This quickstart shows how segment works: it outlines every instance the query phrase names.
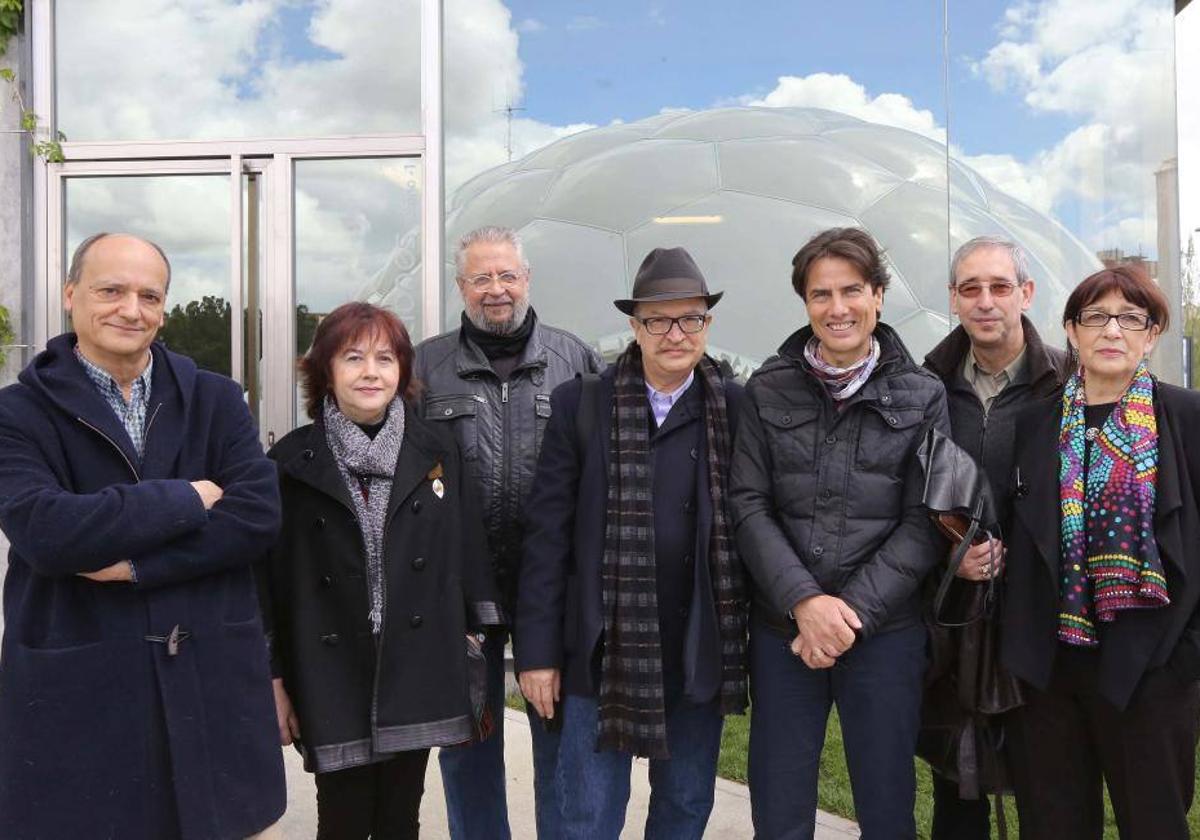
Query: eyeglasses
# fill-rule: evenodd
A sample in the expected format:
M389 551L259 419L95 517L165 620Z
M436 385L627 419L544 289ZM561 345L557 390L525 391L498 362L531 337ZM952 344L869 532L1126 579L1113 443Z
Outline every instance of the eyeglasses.
M674 325L678 325L681 331L686 334L695 334L701 332L707 324L709 319L708 315L691 314L674 318L662 316L655 316L637 319L650 335L665 335L670 332Z
M481 290L492 285L494 280L498 280L503 287L507 288L511 288L515 286L523 280L523 276L510 271L505 271L498 274L479 274L464 279L464 282L476 290Z
M1079 326L1091 328L1105 328L1111 320L1115 319L1122 330L1133 331L1144 331L1150 328L1154 322L1153 318L1146 314L1135 312L1125 312L1117 314L1111 314L1102 310L1094 309L1084 309L1074 318L1074 322Z
M993 298L1006 298L1014 293L1020 284L1006 282L989 284L974 282L967 282L952 287L960 296L970 299L978 297L986 287Z

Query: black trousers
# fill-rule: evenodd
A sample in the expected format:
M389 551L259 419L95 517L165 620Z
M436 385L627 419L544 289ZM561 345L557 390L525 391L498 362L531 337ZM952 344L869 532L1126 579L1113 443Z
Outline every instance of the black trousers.
M399 753L386 761L316 775L318 821L317 840L417 840L419 833L419 811L429 750L423 749Z
M1187 840L1189 836L1186 815L1193 798L1195 753L1200 726L1200 682L1185 683L1165 667L1146 673L1125 710L1118 710L1096 692L1099 652L1060 645L1051 682L1044 693L1026 685L1026 705L1012 714L1008 741L1022 840L1097 840L1103 835L1103 783L1107 783L1121 840Z
M989 840L991 835L989 799L985 793L975 800L960 798L958 782L943 777L934 772L932 776L933 798L933 811L930 840Z

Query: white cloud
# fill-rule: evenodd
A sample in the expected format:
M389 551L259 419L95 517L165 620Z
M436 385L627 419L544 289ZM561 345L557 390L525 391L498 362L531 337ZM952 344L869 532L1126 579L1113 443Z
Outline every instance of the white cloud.
M997 92L1018 94L1032 113L1067 116L1079 125L1053 146L1020 161L1010 155L991 153L966 158L1000 186L1044 209L1058 208L1080 216L1074 230L1095 248L1118 247L1155 254L1158 240L1147 228L1157 218L1155 171L1176 154L1171 4L1152 3L1147 0L1048 0L1020 3L1007 9L999 27L1000 39L973 68ZM1178 53L1181 63L1187 51L1182 47Z
M1200 100L1200 3L1192 2L1176 19L1176 69L1178 80L1177 94L1180 147L1179 151L1180 173L1180 219L1184 249L1188 238L1200 225L1200 108L1195 107ZM1200 234L1195 234L1196 244L1200 248Z
M740 98L741 104L771 107L814 107L837 111L866 120L908 129L944 143L945 132L931 111L917 108L907 96L895 93L882 93L872 97L863 86L846 75L817 72L804 77L790 76L779 77L775 88L762 97L749 96Z

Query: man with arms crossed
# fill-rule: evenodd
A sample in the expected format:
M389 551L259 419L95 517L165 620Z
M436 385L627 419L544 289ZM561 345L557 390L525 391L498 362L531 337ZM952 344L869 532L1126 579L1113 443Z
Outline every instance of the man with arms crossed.
M275 467L264 457L239 385L153 342L163 323L171 267L159 246L132 236L97 233L78 246L63 295L75 331L53 338L0 397L0 524L11 543L3 603L5 620L0 685L0 836L8 838L120 837L124 840L233 840L261 832L280 818L286 802L267 655L250 563L272 545L280 522Z

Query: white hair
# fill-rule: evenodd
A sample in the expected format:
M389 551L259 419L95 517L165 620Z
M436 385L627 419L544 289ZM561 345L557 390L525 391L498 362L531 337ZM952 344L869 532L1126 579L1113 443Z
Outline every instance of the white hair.
M466 252L472 245L482 242L497 244L506 243L512 246L521 265L522 269L528 272L529 264L525 257L521 238L515 230L507 227L490 225L477 228L465 234L459 239L455 255L456 277L463 280L466 263Z

